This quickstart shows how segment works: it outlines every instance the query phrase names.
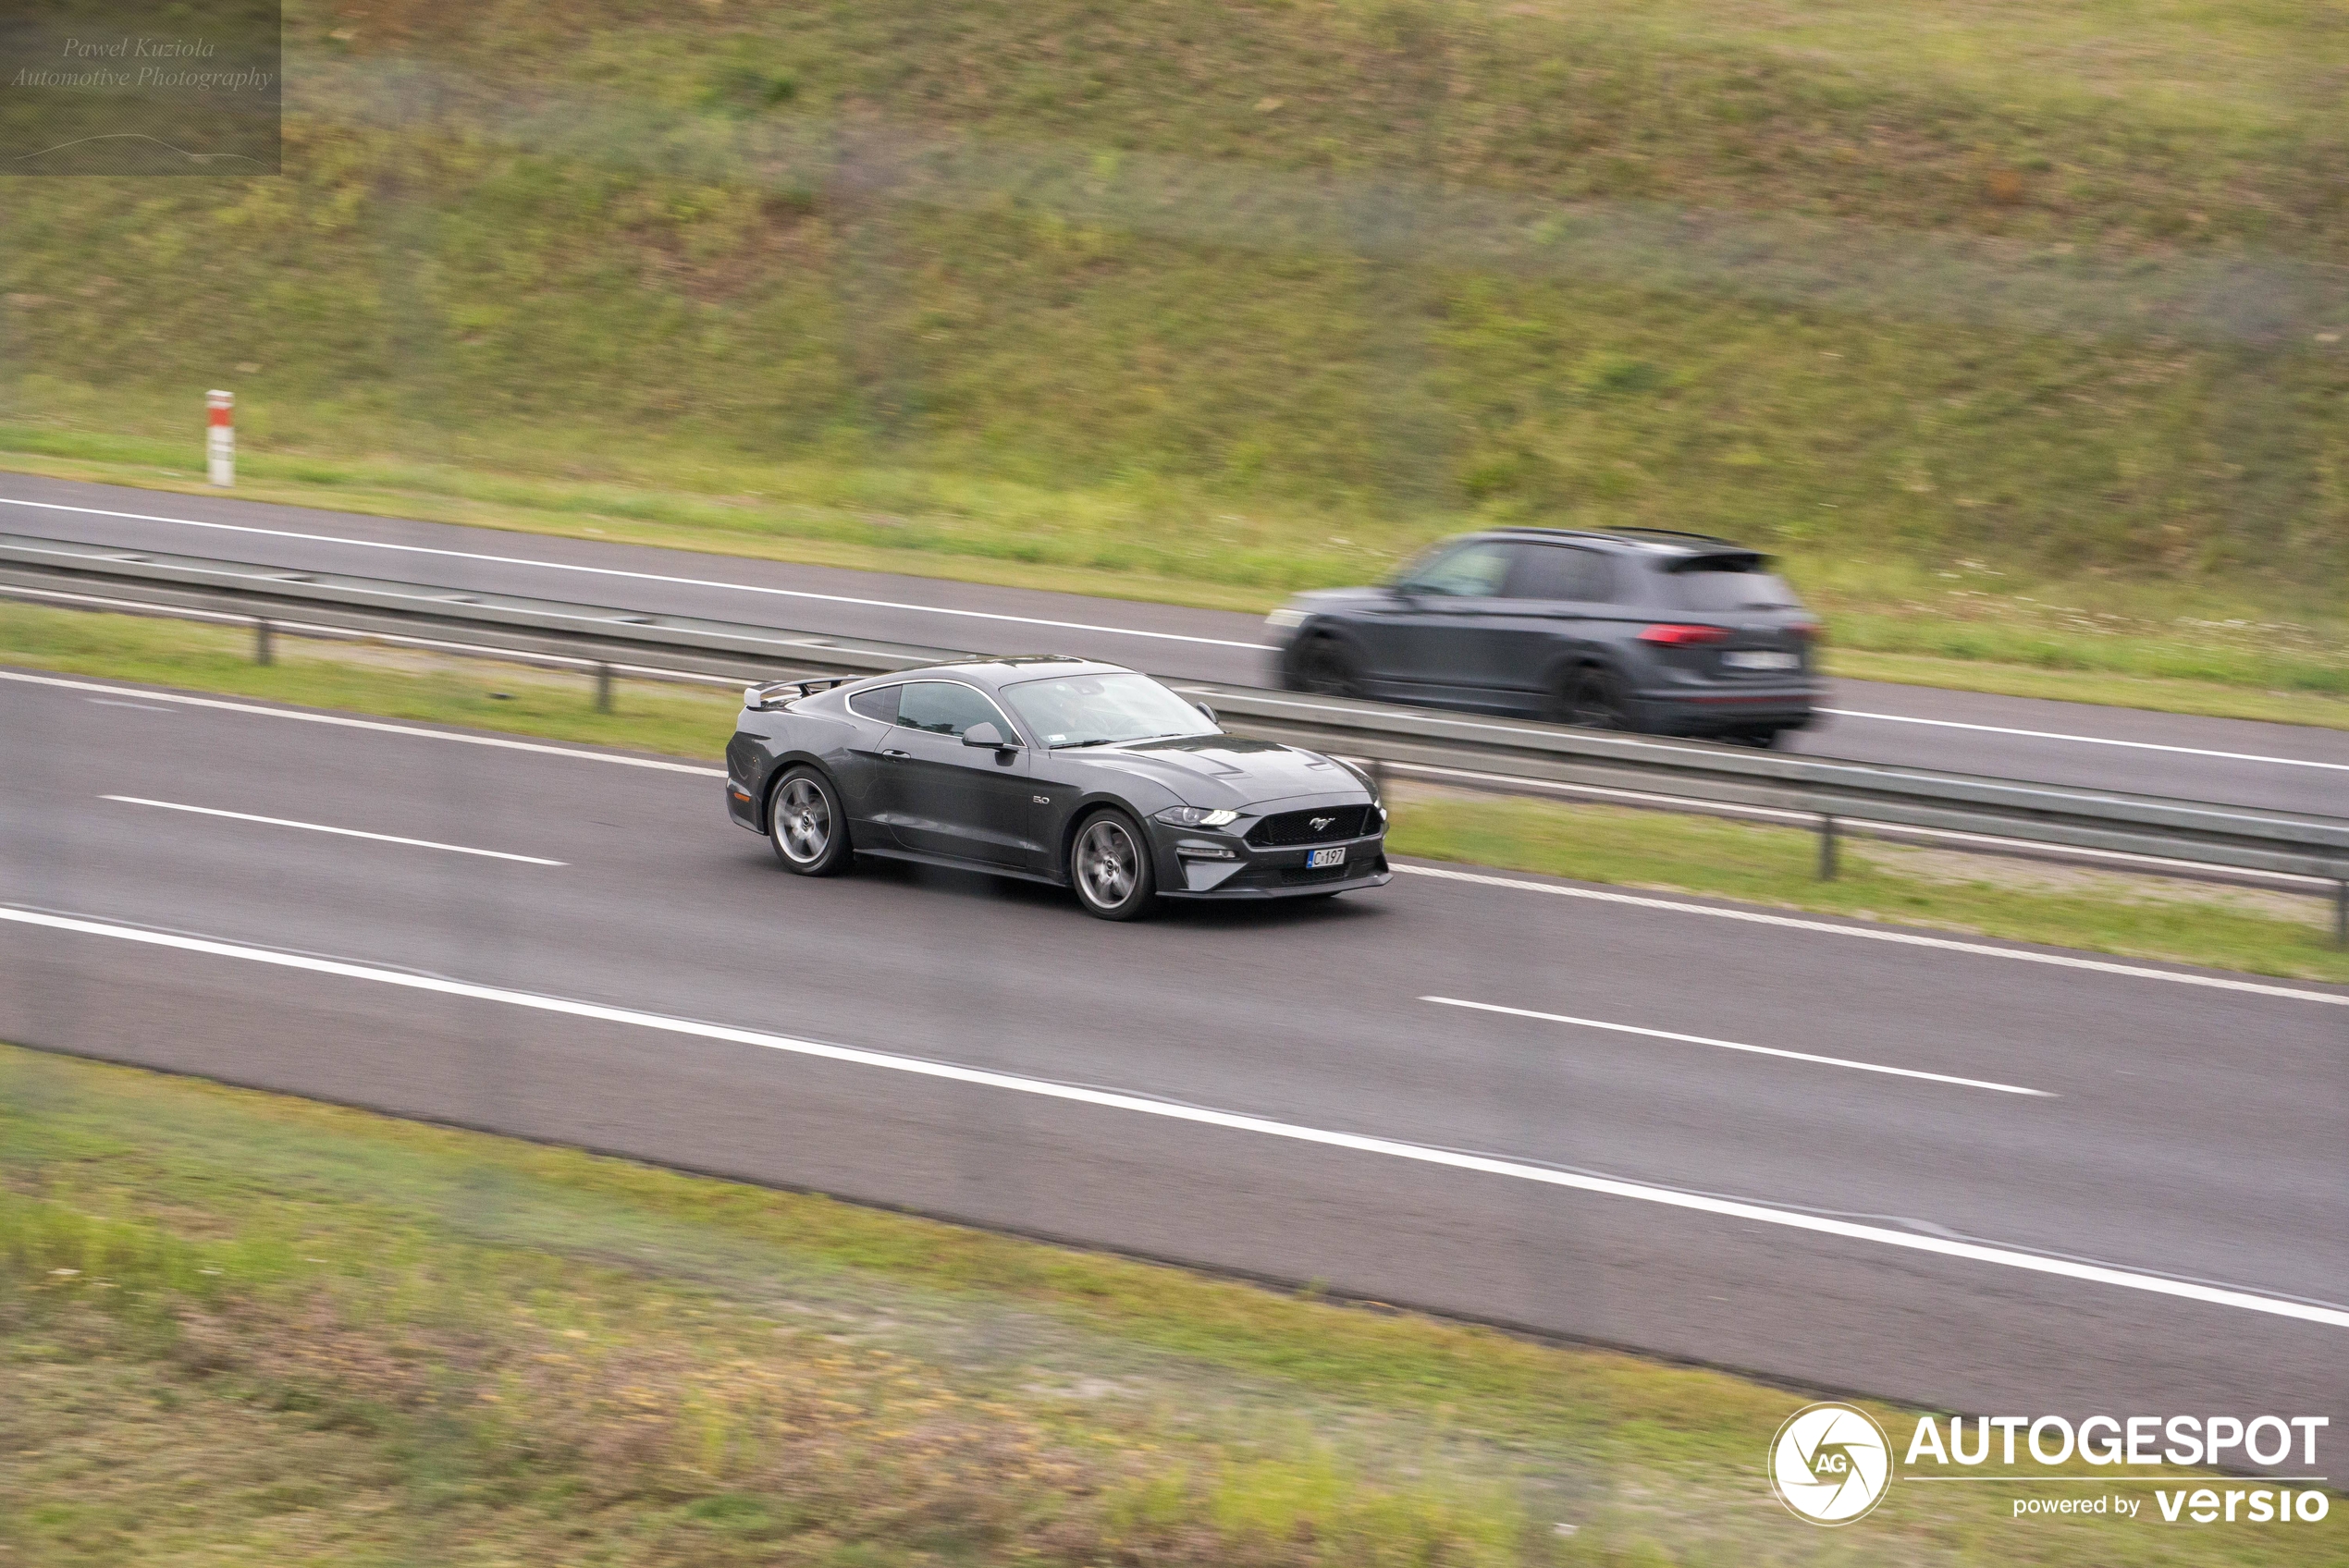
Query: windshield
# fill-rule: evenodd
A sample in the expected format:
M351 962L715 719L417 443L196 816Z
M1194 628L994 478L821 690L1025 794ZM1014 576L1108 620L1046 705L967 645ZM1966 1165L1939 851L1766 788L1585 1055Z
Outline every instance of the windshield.
M1759 569L1760 562L1751 557L1729 557L1719 562L1700 560L1669 574L1679 607L1694 611L1720 611L1797 607L1800 602L1782 578Z
M1196 707L1151 678L1129 672L1034 680L1002 688L1002 694L1048 749L1162 738L1212 735L1222 731Z

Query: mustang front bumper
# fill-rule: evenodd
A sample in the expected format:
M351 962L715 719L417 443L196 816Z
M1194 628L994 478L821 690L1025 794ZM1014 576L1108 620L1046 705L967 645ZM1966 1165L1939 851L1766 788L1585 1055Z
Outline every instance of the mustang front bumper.
M1382 833L1335 843L1262 849L1231 838L1177 833L1160 848L1160 893L1168 898L1245 900L1306 896L1380 886L1391 880ZM1347 859L1335 866L1311 867L1306 864L1311 852L1343 847ZM1202 851L1223 851L1209 858Z

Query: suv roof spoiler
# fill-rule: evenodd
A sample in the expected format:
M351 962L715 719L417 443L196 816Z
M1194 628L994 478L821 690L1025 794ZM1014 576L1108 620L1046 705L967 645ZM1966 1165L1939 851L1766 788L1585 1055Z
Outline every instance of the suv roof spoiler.
M1640 537L1652 537L1672 540L1685 540L1707 545L1723 546L1734 550L1742 548L1732 542L1719 537L1688 531L1674 530L1643 525L1629 525L1618 527L1604 527L1594 532Z
M1753 571L1765 570L1774 564L1774 557L1765 553L1739 546L1726 546L1721 548L1694 552L1674 560L1659 564L1662 570L1667 573L1683 573L1694 571L1725 570L1719 563L1736 563L1725 569L1739 571Z
M744 689L744 706L750 711L761 711L788 701L794 701L865 678L856 676L777 681L748 686Z

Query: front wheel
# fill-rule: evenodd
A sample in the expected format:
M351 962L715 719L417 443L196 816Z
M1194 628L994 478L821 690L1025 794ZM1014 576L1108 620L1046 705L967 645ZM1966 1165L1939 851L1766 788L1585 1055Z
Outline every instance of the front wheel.
M1297 653L1295 687L1306 692L1350 698L1361 695L1359 672L1348 649L1333 635L1315 636Z
M785 868L798 875L816 876L833 875L846 867L852 853L845 817L831 782L818 770L804 765L790 769L769 798L769 839Z
M1140 829L1121 813L1105 809L1088 819L1079 828L1071 850L1071 879L1084 911L1098 918L1115 921L1132 920L1146 913L1154 900L1154 875L1150 855Z

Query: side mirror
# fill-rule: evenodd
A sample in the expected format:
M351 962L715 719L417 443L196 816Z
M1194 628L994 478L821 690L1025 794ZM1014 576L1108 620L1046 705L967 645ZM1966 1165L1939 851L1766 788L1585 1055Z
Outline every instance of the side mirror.
M992 722L979 722L966 729L962 737L962 743L967 747L1002 751L1019 750L1018 742L1005 739Z
M1211 706L1204 701L1198 701L1193 705L1211 723L1218 723L1217 715Z

